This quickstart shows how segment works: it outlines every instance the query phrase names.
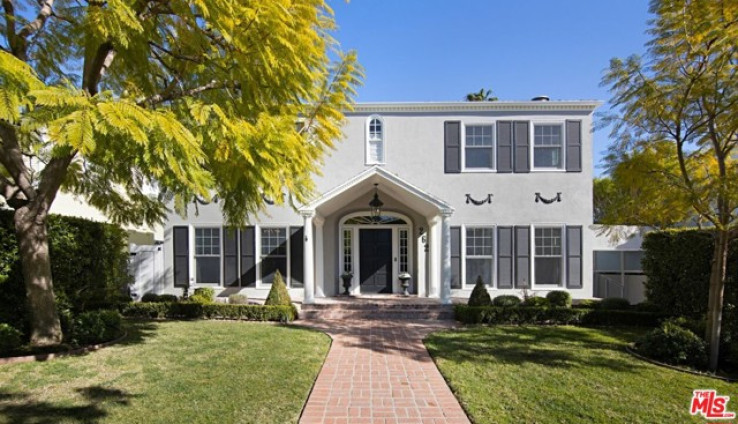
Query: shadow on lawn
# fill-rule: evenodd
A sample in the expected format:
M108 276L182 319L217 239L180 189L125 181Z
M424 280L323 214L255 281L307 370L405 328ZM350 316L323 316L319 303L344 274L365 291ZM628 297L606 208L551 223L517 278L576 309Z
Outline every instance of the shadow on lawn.
M84 403L71 406L35 400L28 393L13 393L0 390L0 418L11 424L50 424L65 420L75 422L95 423L108 415L108 408L113 405L126 406L130 404L130 399L137 396L118 389L98 386L93 386L75 390L84 398Z
M637 372L646 365L628 359L628 355L613 355L614 352L624 353L623 342L630 341L628 333L617 331L600 330L603 335L570 327L500 327L491 329L471 329L433 334L426 339L426 344L433 357L457 363L465 362L509 364L515 365L534 364L560 368L600 367L623 372ZM619 342L610 341L602 335L618 338Z

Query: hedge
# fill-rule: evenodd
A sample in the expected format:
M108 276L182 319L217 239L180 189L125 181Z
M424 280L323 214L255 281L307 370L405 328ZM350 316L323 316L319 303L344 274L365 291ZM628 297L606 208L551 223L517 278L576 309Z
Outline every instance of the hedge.
M475 307L464 305L454 305L455 319L465 324L540 324L563 325L610 326L639 326L652 327L657 326L664 316L656 313L639 311L608 311L577 308L553 307L501 307L497 306Z
M204 304L184 302L180 303L143 303L133 302L123 306L120 311L124 316L132 318L161 319L165 318L176 319L196 319L200 318L211 319L222 319L289 322L298 318L294 306L235 305L231 304Z
M121 303L129 301L126 290L131 278L128 274L128 249L126 232L116 225L95 222L79 218L50 215L48 221L49 244L54 290L60 315L78 314L88 310L115 308ZM12 211L0 211L0 323L7 323L27 333L28 317L26 306L26 294L18 251L18 243L15 235Z

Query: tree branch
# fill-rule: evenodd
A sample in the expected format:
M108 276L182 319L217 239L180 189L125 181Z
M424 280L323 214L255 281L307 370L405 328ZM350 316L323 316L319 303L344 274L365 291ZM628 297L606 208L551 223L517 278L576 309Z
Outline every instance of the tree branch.
M140 106L145 107L151 107L162 103L179 99L183 97L195 96L200 93L212 90L222 89L232 87L237 89L241 85L232 83L231 84L219 82L213 80L208 83L194 88L174 90L168 93L162 93L151 96L136 103Z
M94 55L90 61L85 60L85 72L83 78L83 88L92 96L97 94L100 81L102 77L111 64L115 55L115 51L112 42L107 41L99 45Z
M25 25L15 34L16 40L16 46L13 50L13 54L20 59L25 61L28 59L27 54L27 39L31 36L36 33L42 28L46 21L53 13L53 6L54 0L40 0L39 3L41 8L36 18Z
M19 146L14 128L9 124L5 122L0 122L0 140L2 140L2 144L0 144L0 162L8 172L13 180L14 184L18 187L29 200L36 198L37 194L31 183L32 179L29 171L24 162L21 150Z

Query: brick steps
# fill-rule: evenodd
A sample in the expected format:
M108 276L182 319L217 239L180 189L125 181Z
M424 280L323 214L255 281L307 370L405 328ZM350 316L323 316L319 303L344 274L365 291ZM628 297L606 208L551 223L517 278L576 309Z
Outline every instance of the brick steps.
M314 319L337 320L345 319L366 320L384 320L388 319L395 320L453 320L453 310L451 305L430 304L397 303L377 302L357 302L353 303L317 304L303 305L300 314L300 319Z

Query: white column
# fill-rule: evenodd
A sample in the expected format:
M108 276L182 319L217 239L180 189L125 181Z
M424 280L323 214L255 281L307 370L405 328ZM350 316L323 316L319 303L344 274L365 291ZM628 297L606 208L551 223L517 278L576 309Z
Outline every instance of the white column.
M441 268L442 272L441 285L441 300L443 304L451 304L451 289L450 285L451 281L451 244L450 221L451 211L442 211L441 230L442 234L441 239Z
M315 251L318 253L315 256L315 292L317 297L325 297L325 290L324 286L325 282L324 277L324 257L323 234L323 229L324 219L316 214L316 216L312 219L315 226L315 231L314 235L315 241Z
M441 274L441 220L439 216L435 216L429 219L429 256L428 254L429 266L428 274L429 280L429 284L428 297L433 298L440 298Z
M414 282L417 288L417 293L418 297L425 297L427 285L426 276L426 255L425 246L428 234L426 229L417 239L416 247L417 257L417 271L416 278Z
M302 211L301 214L304 219L304 291L303 304L311 304L315 302L314 295L314 252L312 220L316 212L312 211Z

